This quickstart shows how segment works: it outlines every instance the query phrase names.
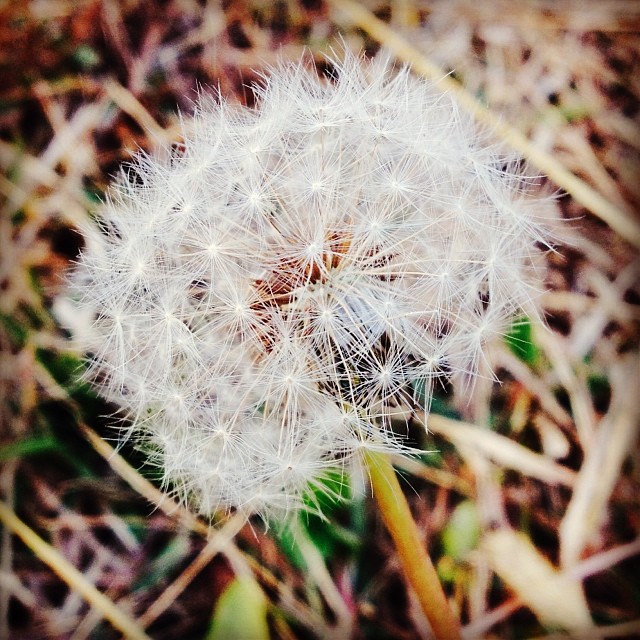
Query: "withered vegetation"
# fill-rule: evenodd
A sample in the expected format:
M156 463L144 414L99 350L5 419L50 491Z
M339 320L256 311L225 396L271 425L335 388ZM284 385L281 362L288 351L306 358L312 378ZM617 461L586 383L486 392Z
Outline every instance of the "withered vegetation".
M268 622L273 638L428 638L412 594L408 594L390 543L366 493L330 511L331 523L304 517L295 533L220 521L213 532L161 493L138 451L111 452L113 411L76 380L81 361L54 315L65 274L83 245L81 230L119 167L141 148L151 152L161 142L178 142L180 117L192 112L198 92L212 87L228 100L253 105L261 69L281 58L297 59L305 48L328 75L323 53L338 45L375 55L383 45L340 9L340 0L216 1L179 0L36 0L4 3L0 9L0 519L0 638L113 638L129 632L159 638L205 638L218 598L236 574L254 575L268 599ZM427 435L415 419L415 444L432 452L414 460L399 460L412 509L468 637L637 637L640 632L640 461L637 453L640 301L638 241L640 194L640 6L633 2L497 2L404 0L359 3L464 86L469 93L599 193L620 214L634 222L624 238L569 194L558 192L557 251L547 254L547 292L540 300L549 328L520 323L504 341L491 345L490 360L498 379L480 378L470 398L437 393ZM124 618L96 599L89 606L82 585L95 586ZM70 563L80 574L64 573ZM291 294L284 280L281 296Z

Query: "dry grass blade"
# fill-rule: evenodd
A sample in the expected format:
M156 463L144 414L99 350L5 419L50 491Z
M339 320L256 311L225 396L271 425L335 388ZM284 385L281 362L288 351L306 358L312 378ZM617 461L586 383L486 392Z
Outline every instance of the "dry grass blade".
M623 464L638 437L640 410L637 400L637 391L640 387L640 363L634 354L621 364L612 369L613 391L612 407L599 423L595 443L587 453L575 483L574 492L565 516L560 527L561 551L561 560L563 567L568 568L576 563L589 540L601 524L608 501Z
M592 446L594 440L596 420L587 387L578 377L572 366L568 351L568 346L554 334L545 330L535 331L537 342L544 350L552 364L554 370L569 396L575 423L579 438L585 450L589 450Z
M557 399L544 380L536 376L534 372L527 365L504 346L491 350L491 362L496 367L504 367L522 384L526 387L528 391L537 397L542 407L557 424L568 429L573 428L573 419L566 409L560 405Z
M218 553L223 552L238 556L238 552L231 549L229 543L246 523L246 518L241 514L236 514L212 537L194 560L178 577L175 581L164 590L162 594L143 615L138 618L138 622L143 628L147 628L154 621L171 605L193 580L196 576Z
M123 111L131 116L148 134L151 139L157 142L172 140L176 132L172 129L166 131L160 126L149 112L135 96L125 87L113 79L109 79L105 84L105 90L110 99Z
M413 459L400 456L393 456L392 460L394 467L402 470L417 478L421 478L432 484L455 491L464 496L471 498L474 496L474 489L471 483L465 479L461 478L454 474L441 469L431 468L420 462Z
M566 573L572 577L579 579L583 579L595 574L609 569L616 564L622 562L632 556L640 554L640 538L629 543L615 548L608 551L597 554L586 559L570 568Z
M314 629L325 631L331 627L325 624L321 617L300 601L288 586L279 580L265 567L247 554L241 561L238 556L239 552L231 545L223 530L215 532L187 509L159 490L126 462L113 448L87 425L79 424L81 431L94 448L109 464L113 470L141 495L169 516L174 518L197 533L210 538L211 549L226 547L225 553L232 562L236 559L236 564L247 563L266 585L278 591L283 601L281 606L291 612L294 617L306 623ZM218 543L211 535L222 536L222 543ZM156 612L151 610L149 622L156 617ZM202 559L206 558L208 552L203 552ZM193 565L199 566L200 562L196 560Z
M11 531L5 526L0 534L0 576L6 576L6 578L0 577L0 584L11 575L11 571L13 560L13 550L11 540ZM13 510L15 506L13 503L16 462L12 461L4 465L0 470L0 492L4 495L8 496L7 507ZM10 608L10 589L0 589L0 638L9 638L9 625L8 616Z
M114 471L139 493L169 516L177 519L183 524L202 535L207 536L211 533L210 527L193 515L190 511L179 505L168 496L157 489L154 485L135 470L104 440L89 427L81 423L79 427L83 434L94 448L109 464Z
M72 565L55 549L38 536L34 531L18 518L15 514L4 502L0 501L0 519L5 526L16 534L32 551L56 573L73 589L80 593L92 607L101 612L102 616L109 621L129 639L136 640L151 640L140 626L112 601L92 585L83 574Z
M623 211L606 200L601 194L568 170L555 158L533 145L526 137L483 106L456 81L450 77L399 34L361 5L351 0L328 0L331 5L342 12L396 55L400 60L411 65L415 71L429 78L441 89L454 95L460 105L493 131L503 140L584 206L605 222L621 236L636 247L640 247L640 224Z
M493 569L502 580L512 588L523 602L534 611L543 624L551 626L559 626L565 629L580 633L587 631L592 625L588 607L580 582L557 571L539 552L524 534L507 529L488 533L482 543Z
M363 485L367 474L348 476L351 500L327 514L330 523L301 518L301 534L248 524L235 535L234 518L206 522L136 469L143 454L128 443L118 450L105 423L114 412L77 379L81 360L58 323L66 324L62 275L87 248L82 233L98 210L110 183L138 149L181 152L180 136L194 137L189 124L197 96L210 91L229 105L255 105L271 64L300 59L302 49L328 79L338 70L324 53L337 46L336 33L348 50L405 61L453 96L494 134L498 148L511 144L570 194L557 200L556 249L539 262L549 292L536 298L548 328L520 322L485 352L496 376L478 379L472 398L455 383L435 392L429 426L434 437L411 424L408 434L422 456L392 460L406 479L407 498L452 603L461 614L463 637L591 638L640 637L639 457L633 445L638 417L640 296L638 252L640 212L640 3L618 0L599 2L435 0L250 0L246 2L59 0L0 3L0 461L0 505L84 574L84 580L154 639L205 638L218 598L233 577L252 573L267 597L272 638L415 638L429 635L414 600L399 593L399 566ZM0 519L0 639L117 637L124 634L52 569ZM548 594L574 603L574 625L558 620ZM91 325L91 318L75 314L72 334ZM589 618L595 625L579 631L565 630ZM511 546L519 557L508 563L505 551Z
M490 628L502 621L523 606L522 602L516 597L512 597L504 603L484 615L480 618L474 621L463 629L463 638L466 640L471 640L478 638L485 637Z
M309 538L308 533L301 528L296 534L301 553L305 559L309 572L313 577L328 605L336 616L335 633L336 637L351 637L354 629L354 615L348 606L333 580L328 570L324 559L318 549Z
M636 638L640 632L640 620L634 620L629 622L613 625L593 627L591 630L584 630L580 635L580 640L602 640L608 638L621 638L625 637ZM577 637L573 634L552 633L547 635L534 637L529 640L572 640Z
M458 446L471 448L479 452L484 457L492 460L505 468L516 470L525 475L536 478L550 484L560 484L572 487L575 481L575 473L569 469L540 454L534 452L512 440L494 432L469 424L449 419L439 415L432 414L428 420L428 428Z

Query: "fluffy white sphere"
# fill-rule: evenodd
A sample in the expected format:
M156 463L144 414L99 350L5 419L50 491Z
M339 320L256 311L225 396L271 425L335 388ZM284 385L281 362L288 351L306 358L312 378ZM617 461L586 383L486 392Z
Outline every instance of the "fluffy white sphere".
M173 489L205 513L232 508L266 516L299 508L308 484L333 465L348 463L363 447L402 450L402 441L390 431L391 418L416 402L416 390L452 376L473 377L486 340L502 331L508 319L528 305L536 284L532 261L547 232L534 213L538 204L527 197L526 181L451 100L405 69L395 72L382 62L366 62L347 53L330 82L299 64L284 64L271 70L254 110L203 97L185 132L182 147L165 161L140 156L110 192L97 229L88 231L87 245L71 281L74 302L96 319L82 346L90 355L88 374L101 394L126 410L130 435L144 443Z

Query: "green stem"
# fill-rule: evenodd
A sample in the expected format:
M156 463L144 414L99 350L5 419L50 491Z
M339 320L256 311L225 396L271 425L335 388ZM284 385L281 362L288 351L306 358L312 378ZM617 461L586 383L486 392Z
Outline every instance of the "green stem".
M422 609L427 617L437 640L457 640L461 639L459 622L450 607L430 558L426 551L391 463L385 455L372 451L366 451L364 456L368 469L373 491L385 524L391 535L407 578L417 595Z

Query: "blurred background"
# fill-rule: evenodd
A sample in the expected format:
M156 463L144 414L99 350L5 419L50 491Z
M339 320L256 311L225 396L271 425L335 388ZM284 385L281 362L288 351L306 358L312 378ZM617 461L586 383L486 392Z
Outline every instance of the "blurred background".
M180 140L180 118L192 112L198 93L214 87L231 102L254 105L252 86L265 66L309 52L322 70L331 48L347 47L373 57L399 39L456 81L494 115L526 136L545 158L552 158L600 195L604 206L590 206L591 197L574 197L549 179L544 188L558 193L558 247L546 257L546 293L540 301L548 329L522 321L488 352L500 383L478 382L472 401L443 394L434 399L430 434L416 427L416 445L433 453L397 462L415 518L468 638L640 637L640 459L638 455L640 275L640 2L629 0L402 1L349 3L338 0L217 1L177 0L7 0L0 7L0 639L120 638L127 624L144 638L233 638L223 625L230 610L236 637L248 637L249 624L274 638L429 638L428 630L365 488L340 484L346 503L326 506L329 522L304 515L290 530L221 520L213 530L164 497L138 453L125 445L114 453L113 411L77 379L83 363L60 324L64 275L83 246L81 228L96 212L111 179L135 152ZM251 589L228 589L238 576L251 576ZM107 597L86 601L93 586ZM129 621L119 627L112 606ZM575 635L586 620L593 629ZM379 34L376 19L390 29Z

